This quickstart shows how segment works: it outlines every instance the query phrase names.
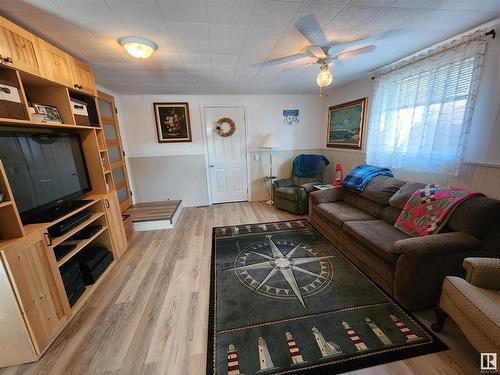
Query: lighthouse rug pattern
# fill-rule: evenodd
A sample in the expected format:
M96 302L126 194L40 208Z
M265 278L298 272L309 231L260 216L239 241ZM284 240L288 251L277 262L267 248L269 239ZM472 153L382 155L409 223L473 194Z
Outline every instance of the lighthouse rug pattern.
M214 228L213 239L207 374L234 375L277 374L334 374L443 350L447 347L363 274L305 220Z

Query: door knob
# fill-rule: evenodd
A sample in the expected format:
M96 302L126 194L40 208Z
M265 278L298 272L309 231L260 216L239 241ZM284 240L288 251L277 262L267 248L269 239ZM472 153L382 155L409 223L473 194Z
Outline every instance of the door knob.
M215 166L212 164L210 164L209 167L212 168Z

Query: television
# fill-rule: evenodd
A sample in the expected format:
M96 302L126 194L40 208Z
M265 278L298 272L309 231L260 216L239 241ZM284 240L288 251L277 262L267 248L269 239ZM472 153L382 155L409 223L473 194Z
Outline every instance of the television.
M24 224L52 221L81 205L86 201L74 201L85 193L91 191L91 185L86 165L79 135L75 134L41 132L33 131L0 131L0 159L3 163L21 219Z

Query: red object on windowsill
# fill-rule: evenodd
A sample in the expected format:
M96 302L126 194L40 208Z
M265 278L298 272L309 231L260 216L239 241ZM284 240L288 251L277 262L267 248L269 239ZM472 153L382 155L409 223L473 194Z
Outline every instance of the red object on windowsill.
M343 168L342 163L338 163L337 165L336 163L336 176L333 183L333 186L337 188L342 186L343 176Z

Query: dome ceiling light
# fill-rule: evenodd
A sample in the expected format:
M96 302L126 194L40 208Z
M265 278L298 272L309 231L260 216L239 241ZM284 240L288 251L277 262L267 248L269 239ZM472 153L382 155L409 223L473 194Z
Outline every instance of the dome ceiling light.
M132 36L128 36L126 37L121 37L118 41L125 49L130 55L136 58L142 59L146 59L152 55L152 53L159 47L155 43L149 40L140 37Z

